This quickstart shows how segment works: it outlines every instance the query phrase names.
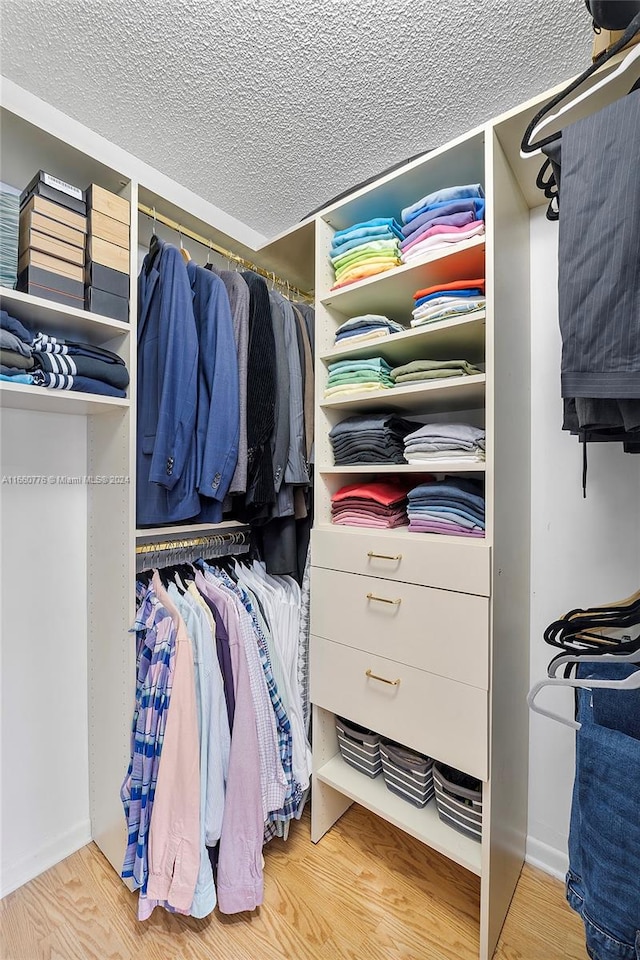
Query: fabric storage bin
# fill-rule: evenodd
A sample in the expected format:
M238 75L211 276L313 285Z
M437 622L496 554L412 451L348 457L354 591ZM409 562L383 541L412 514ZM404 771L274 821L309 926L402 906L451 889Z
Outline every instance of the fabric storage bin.
M372 778L378 777L382 769L382 763L380 755L380 735L343 718L336 716L336 728L339 747L343 760L354 768Z
M382 764L383 775L387 789L416 806L422 808L433 798L435 789L432 776L433 759L394 742L382 739L380 743L380 753Z
M462 833L476 840L481 840L482 828L482 781L436 761L433 765L433 775L436 803L440 819Z

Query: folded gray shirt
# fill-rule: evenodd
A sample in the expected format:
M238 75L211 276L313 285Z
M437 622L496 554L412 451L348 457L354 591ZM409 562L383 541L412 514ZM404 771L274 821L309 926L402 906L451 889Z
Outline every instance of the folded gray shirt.
M0 349L6 350L10 350L25 357L30 358L32 354L31 346L20 339L12 332L4 328L0 328Z

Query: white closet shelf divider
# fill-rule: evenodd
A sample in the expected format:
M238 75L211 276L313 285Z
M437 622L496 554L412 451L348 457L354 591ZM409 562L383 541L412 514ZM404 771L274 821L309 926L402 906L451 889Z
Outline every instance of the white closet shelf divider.
M51 335L70 336L98 346L119 336L125 336L131 332L130 324L91 312L59 304L49 300L6 288L0 287L0 304L8 313L16 318L35 333L42 331Z
M343 410L357 412L374 408L378 411L397 410L411 412L432 412L476 409L484 406L486 374L427 381L385 389L357 392L326 399L320 402L320 408Z
M373 356L383 356L390 364L397 365L408 362L418 355L436 359L450 359L454 357L463 357L473 362L480 362L485 356L485 331L486 321L485 310L480 310L466 316L453 317L437 322L416 327L404 332L350 346L338 346L320 357L325 364L344 359L357 359Z
M18 383L5 382L0 382L0 408L20 409L46 413L59 413L73 415L91 415L112 413L130 408L130 401L125 399L81 392L76 392Z
M455 831L438 818L435 800L430 801L422 810L413 806L387 789L382 776L370 780L345 763L340 755L336 755L314 773L317 778L370 810L478 876L481 872L481 844Z
M466 472L486 472L486 462L462 462L453 460L447 463L442 462L436 465L427 463L423 465L409 464L366 464L319 467L319 473L323 475L340 474L365 474L369 475L378 474L414 474Z
M484 278L485 235L437 249L417 262L405 264L330 292L320 299L322 304L348 317L370 312L387 315L397 320L410 319L413 302L413 296L418 289L438 283L445 283L464 278ZM406 302L406 313L401 307Z

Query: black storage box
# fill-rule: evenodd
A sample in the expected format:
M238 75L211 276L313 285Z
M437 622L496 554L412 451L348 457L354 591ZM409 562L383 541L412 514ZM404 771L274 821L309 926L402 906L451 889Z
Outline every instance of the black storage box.
M85 308L90 311L110 318L127 322L129 321L129 302L127 298L118 296L88 285L85 289Z
M130 280L129 274L118 271L106 266L89 261L87 261L85 272L85 284L95 289L106 292L121 298L129 298Z
M76 308L84 310L84 287L82 282L70 279L35 266L28 266L19 274L16 289L21 292L51 300L64 305L78 307Z
M66 207L82 215L86 215L86 205L84 191L49 174L41 169L22 192L20 196L20 208L22 209L33 195L37 195Z

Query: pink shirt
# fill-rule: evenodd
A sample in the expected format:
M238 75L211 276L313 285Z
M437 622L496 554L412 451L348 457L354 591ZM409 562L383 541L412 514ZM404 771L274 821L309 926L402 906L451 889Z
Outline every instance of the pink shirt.
M177 911L188 913L193 899L200 863L200 794L199 741L192 645L184 622L169 596L156 572L153 578L153 588L159 601L171 615L177 630L174 677L149 833L149 874L146 899L141 896L139 904L139 919L146 919L159 902L165 902Z

